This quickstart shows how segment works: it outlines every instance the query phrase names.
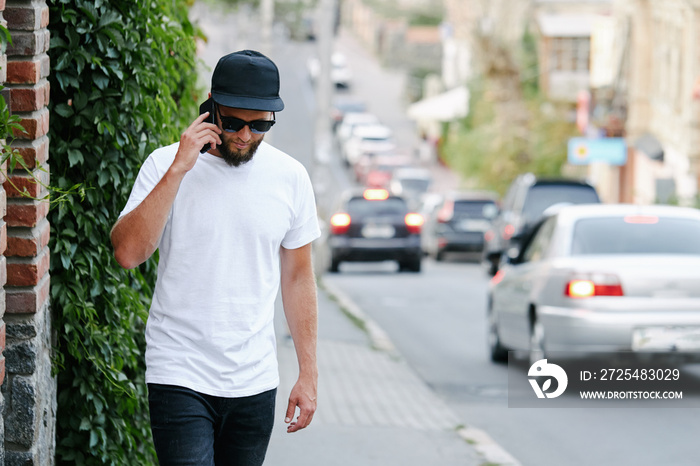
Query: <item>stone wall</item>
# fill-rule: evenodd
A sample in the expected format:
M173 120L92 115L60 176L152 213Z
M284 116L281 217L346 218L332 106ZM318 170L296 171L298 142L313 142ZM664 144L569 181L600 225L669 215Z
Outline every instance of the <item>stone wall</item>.
M48 78L50 67L48 53L50 36L48 31L49 11L45 0L8 0L3 15L13 40L6 50L5 85L11 112L20 117L25 133L17 133L13 145L33 172L31 176L17 169L4 184L5 197L0 194L0 202L7 204L1 231L6 231L6 271L5 298L5 320L6 343L4 351L6 375L1 388L5 403L4 418L4 465L52 465L55 460L56 382L52 374L52 331L49 298L49 242L50 227L46 218L49 207L47 200L37 200L47 195L47 190L35 178L49 185L49 143L48 139L49 117L48 105L50 94ZM32 198L21 195L25 190Z

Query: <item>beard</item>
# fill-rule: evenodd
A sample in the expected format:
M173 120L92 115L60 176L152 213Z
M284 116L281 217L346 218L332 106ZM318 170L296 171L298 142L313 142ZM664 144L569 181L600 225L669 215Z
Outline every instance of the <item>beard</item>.
M225 143L217 147L221 156L228 165L234 167L238 167L250 161L256 152L260 144L264 138L259 139L259 140L252 142L246 150L237 149L231 141L222 141Z

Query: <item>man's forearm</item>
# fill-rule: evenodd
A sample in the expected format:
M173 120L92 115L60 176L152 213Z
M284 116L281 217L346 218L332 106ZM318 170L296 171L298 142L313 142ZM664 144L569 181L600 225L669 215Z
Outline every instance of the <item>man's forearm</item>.
M311 260L311 244L297 250L283 250L282 257L282 297L285 314L290 332L293 339L299 363L300 377L311 377L315 381L317 377L317 359L316 352L318 321L316 286Z
M159 182L139 206L120 219L114 226L111 233L111 240L114 247L116 260L123 267L130 269L136 267L148 259L156 250L170 211L181 182L185 173L170 168Z
M312 276L288 284L283 293L283 299L286 318L295 347L299 364L299 371L300 377L311 377L314 381L317 377L317 356L316 352L318 323L316 291L315 281Z

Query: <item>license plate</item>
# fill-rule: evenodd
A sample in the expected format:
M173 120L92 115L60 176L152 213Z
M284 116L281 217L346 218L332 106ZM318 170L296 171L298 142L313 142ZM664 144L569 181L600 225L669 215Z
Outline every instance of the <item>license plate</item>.
M632 338L632 347L633 351L677 351L684 352L700 350L700 327L686 326L667 326L665 327L647 327L635 329Z
M389 225L366 225L362 230L363 237L368 238L392 238L395 234L395 230L393 226Z
M472 219L470 220L464 220L460 221L458 225L458 229L465 231L471 231L484 232L488 230L489 226L489 222L484 220L478 220Z

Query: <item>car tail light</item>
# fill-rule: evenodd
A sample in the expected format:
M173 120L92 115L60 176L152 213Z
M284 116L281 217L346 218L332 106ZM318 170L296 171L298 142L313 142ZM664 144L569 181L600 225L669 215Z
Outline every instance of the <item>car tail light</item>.
M498 270L494 276L492 277L490 281L492 285L496 285L501 282L505 274L506 273L502 270Z
M585 277L578 277L569 281L565 287L565 295L572 298L585 298L597 296L624 296L623 290L618 277L611 274L595 274Z
M507 224L504 229L502 235L505 240L507 240L511 238L515 232L515 226L512 224Z
M363 194L364 199L369 200L384 200L388 199L389 195L388 191L385 189L366 189Z
M408 213L405 217L405 223L409 233L414 234L418 234L421 232L421 228L424 222L422 215L415 213Z
M493 230L487 230L484 234L484 240L487 242L489 242L493 240L495 236L495 234Z
M348 230L351 223L351 217L346 213L337 213L332 216L330 221L332 234L345 234Z

